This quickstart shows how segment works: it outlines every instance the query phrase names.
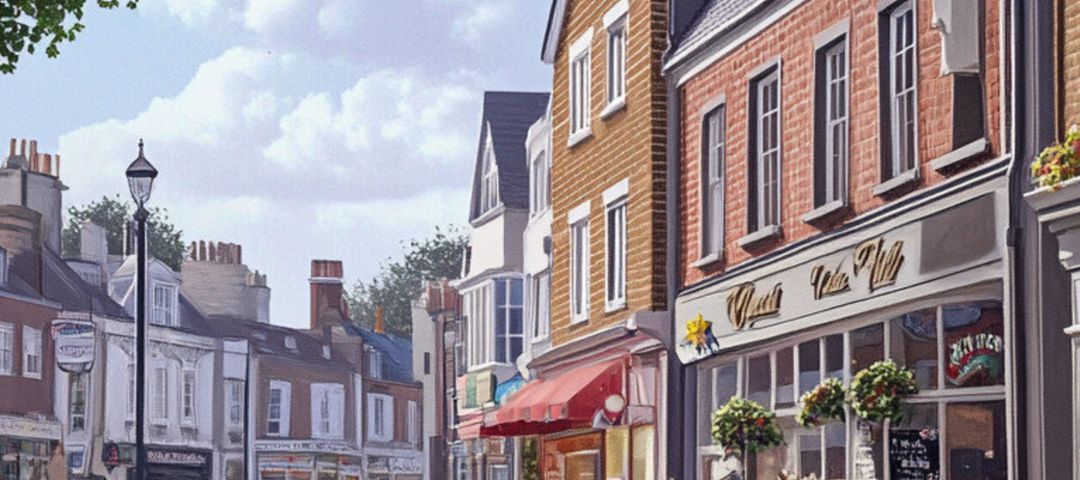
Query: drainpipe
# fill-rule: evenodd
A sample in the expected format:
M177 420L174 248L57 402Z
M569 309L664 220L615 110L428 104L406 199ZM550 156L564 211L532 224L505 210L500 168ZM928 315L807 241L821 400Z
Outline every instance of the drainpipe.
M692 464L692 449L683 444L687 436L684 431L697 431L693 428L682 428L687 426L686 419L695 417L686 411L683 404L685 372L676 352L676 345L678 341L676 323L674 316L677 295L680 251L679 235L681 223L679 214L681 210L679 190L680 166L680 93L676 82L670 77L665 77L667 95L666 190L665 194L666 216L666 279L667 309L672 319L670 341L667 346L668 367L667 398L666 406L667 414L667 478L692 480L696 475L692 468L683 468ZM694 392L690 392L689 398L694 398Z

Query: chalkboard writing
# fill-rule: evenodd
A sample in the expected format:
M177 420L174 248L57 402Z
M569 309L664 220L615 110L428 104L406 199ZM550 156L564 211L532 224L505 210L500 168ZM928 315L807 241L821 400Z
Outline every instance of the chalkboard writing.
M907 429L895 429L889 431L889 452L891 480L940 480L939 438L937 429L925 429L921 430Z

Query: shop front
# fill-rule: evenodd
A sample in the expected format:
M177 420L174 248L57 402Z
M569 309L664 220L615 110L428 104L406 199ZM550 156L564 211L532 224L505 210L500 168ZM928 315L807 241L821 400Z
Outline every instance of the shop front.
M256 459L259 479L268 480L360 480L365 477L362 474L362 459L358 451L346 444L339 442L305 441L289 441L255 441Z
M1012 324L1004 304L1009 278L1004 260L1004 190L986 185L936 200L931 199L875 224L848 228L756 266L731 269L731 273L681 291L676 306L679 358L688 365L686 386L696 398L696 415L688 415L687 441L696 446L691 467L699 479L720 480L740 470L742 462L713 441L710 430L711 414L733 397L749 399L774 412L783 434L782 445L746 458L748 478L891 479L1006 479L1012 461L1009 383ZM807 429L796 422L803 395L830 377L849 385L856 373L885 358L912 371L919 392L904 398L902 419L867 423L847 408L841 420Z
M535 437L539 478L546 479L585 480L608 478L651 480L658 478L658 402L662 380L662 345L657 339L620 326L581 343L564 347L536 360L538 376L511 396L499 410L485 416L480 436Z
M64 461L60 453L59 442L61 434L61 428L58 422L54 420L4 415L0 417L0 480L33 480L50 478L50 472L64 471Z
M179 447L170 447L149 445L146 450L147 468L147 478L151 480L184 479L206 479L212 477L213 467L213 454L211 450L194 449Z

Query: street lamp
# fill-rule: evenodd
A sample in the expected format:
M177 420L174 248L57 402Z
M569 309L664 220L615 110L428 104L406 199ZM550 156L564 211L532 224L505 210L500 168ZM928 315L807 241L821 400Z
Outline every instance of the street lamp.
M136 438L136 480L145 480L147 472L147 460L144 437L145 409L146 318L146 289L145 278L147 258L146 245L146 223L149 213L145 207L151 195L154 180L158 172L143 155L143 142L140 138L138 156L129 166L126 171L130 192L137 207L134 217L136 221L137 260L136 321L136 412L135 432Z

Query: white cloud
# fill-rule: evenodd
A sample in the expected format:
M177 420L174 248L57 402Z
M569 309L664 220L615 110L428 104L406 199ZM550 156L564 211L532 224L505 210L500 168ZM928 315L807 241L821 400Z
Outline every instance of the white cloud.
M465 5L467 9L459 14L453 21L453 33L461 39L476 46L480 46L482 41L487 39L494 28L504 21L512 9L508 1L492 1L470 2Z

